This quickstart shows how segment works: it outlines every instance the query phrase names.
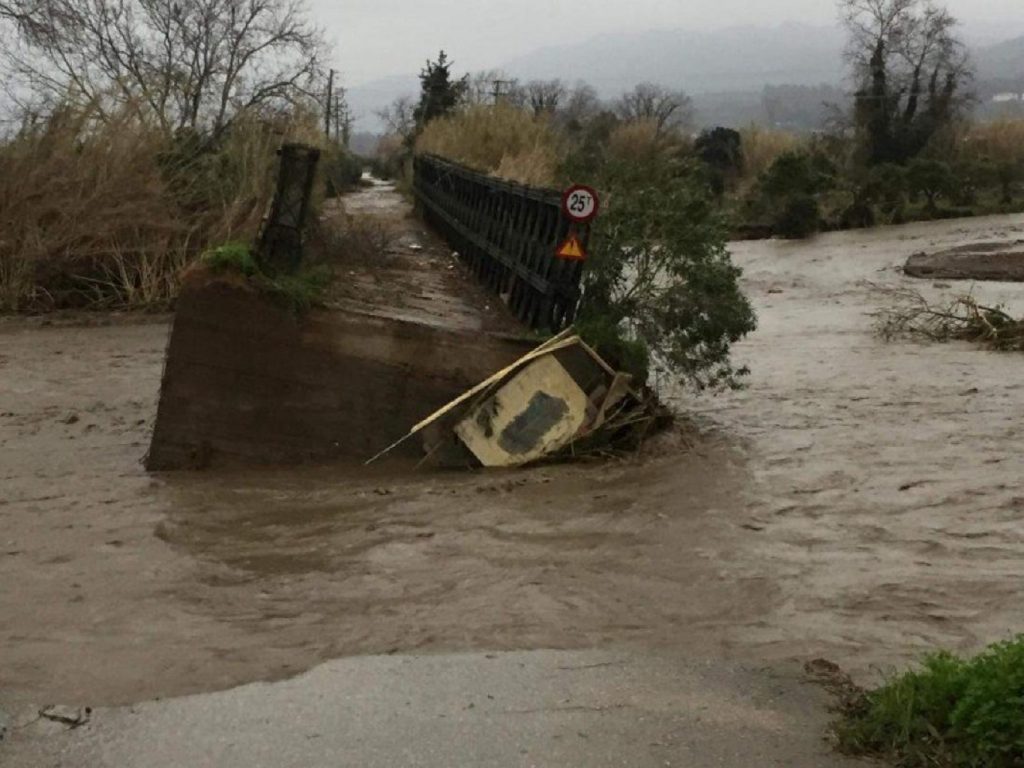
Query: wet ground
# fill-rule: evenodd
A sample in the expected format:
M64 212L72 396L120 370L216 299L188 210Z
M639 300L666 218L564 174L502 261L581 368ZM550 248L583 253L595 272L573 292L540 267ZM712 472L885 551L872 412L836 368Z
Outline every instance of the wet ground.
M937 297L970 288L966 283L915 283L896 271L910 253L980 240L1024 238L1024 216L827 235L805 243L752 242L733 248L762 325L735 353L753 369L749 390L717 397L680 398L704 429L689 446L665 437L641 461L499 473L410 475L405 467L324 467L295 470L150 476L140 466L154 412L168 325L162 322L70 327L18 320L0 322L0 655L0 710L44 702L105 705L229 688L242 683L291 677L329 658L369 653L588 648L665 649L695 657L766 665L826 656L868 681L877 667L902 662L937 644L967 651L1021 629L1024 495L1024 356L983 351L966 344L882 343L873 336L870 312L884 301L871 284L914 285ZM1024 285L977 285L977 295L1024 313Z
M20 725L4 768L200 768L337 768L450 768L457 765L478 768L664 768L671 765L687 768L866 768L871 765L835 754L821 736L825 728L827 693L788 674L698 662L682 654L618 649L350 657L329 662L299 676L273 684L256 683L217 693L147 702L132 707L88 711L65 708L46 712L82 724L74 729L44 716Z
M523 329L503 304L480 284L446 243L427 228L414 214L411 202L396 191L395 184L365 175L358 191L325 202L323 217L337 229L349 232L348 239L342 245L335 264L336 279L329 290L327 306L457 330L481 331L521 336Z

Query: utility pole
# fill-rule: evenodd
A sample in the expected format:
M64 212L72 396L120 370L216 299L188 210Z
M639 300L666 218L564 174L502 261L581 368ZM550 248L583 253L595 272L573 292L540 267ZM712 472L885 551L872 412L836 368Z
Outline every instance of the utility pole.
M329 71L327 87L326 102L324 111L325 125L325 134L329 140L331 136L331 116L333 100L333 82L335 71L332 67Z
M493 89L492 93L494 106L500 104L502 99L510 95L512 88L516 82L515 80L494 79L493 84Z

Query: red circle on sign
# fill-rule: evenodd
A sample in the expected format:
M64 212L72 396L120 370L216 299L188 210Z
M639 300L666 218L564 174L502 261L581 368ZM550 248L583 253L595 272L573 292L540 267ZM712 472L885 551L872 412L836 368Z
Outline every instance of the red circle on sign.
M598 215L600 204L596 190L590 186L582 185L573 185L564 192L562 198L562 210L564 215L576 223L588 223Z

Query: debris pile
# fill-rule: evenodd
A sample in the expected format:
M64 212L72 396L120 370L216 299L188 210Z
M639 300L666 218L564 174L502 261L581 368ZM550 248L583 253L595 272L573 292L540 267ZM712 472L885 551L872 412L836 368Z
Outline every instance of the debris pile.
M945 305L932 304L918 292L910 289L896 289L885 291L894 297L895 305L876 313L877 329L882 338L919 337L934 341L961 340L975 342L995 350L1012 351L1024 351L1024 319L1013 318L1002 306L983 306L971 295L958 296Z
M406 441L418 437L426 454L421 463L441 467L503 467L520 466L543 460L617 453L638 448L644 437L667 418L653 394L633 387L631 375L614 370L570 328L485 380L413 427L408 434L369 461L375 461Z

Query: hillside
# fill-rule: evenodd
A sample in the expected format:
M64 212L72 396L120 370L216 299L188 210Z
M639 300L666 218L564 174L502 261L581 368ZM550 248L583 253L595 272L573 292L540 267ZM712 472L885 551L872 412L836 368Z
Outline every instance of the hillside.
M515 59L494 63L496 68L522 80L560 78L568 83L583 80L593 85L604 98L612 98L641 81L657 82L692 94L705 122L732 124L761 118L760 97L765 86L842 86L845 74L843 57L844 33L837 27L786 23L773 27L732 27L710 32L670 30L607 34L558 47L542 48ZM971 48L977 72L976 88L982 96L1014 87L1019 81L1024 92L1024 36L989 45L978 43ZM360 117L359 130L374 131L381 127L373 113L399 96L415 94L419 89L415 73L375 81L349 89L348 98L355 114Z
M836 27L813 27L795 23L786 23L774 28L752 27L733 27L711 32L664 30L604 35L571 45L542 49L504 64L501 68L523 79L559 77L569 80L584 79L605 94L615 94L645 80L663 83L695 93L761 90L764 85L786 84L807 85L838 82L843 77L842 32Z
M978 49L974 54L977 76L979 80L1002 80L1013 79L1024 80L1024 35L993 45Z

